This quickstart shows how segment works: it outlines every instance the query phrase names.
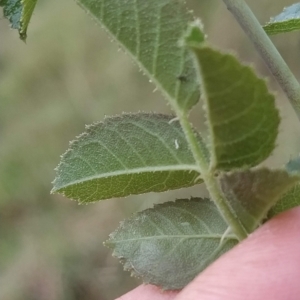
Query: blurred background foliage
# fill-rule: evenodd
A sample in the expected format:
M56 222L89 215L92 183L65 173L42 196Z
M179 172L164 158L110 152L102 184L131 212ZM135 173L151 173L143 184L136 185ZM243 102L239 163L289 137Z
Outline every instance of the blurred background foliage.
M9 30L7 19L0 18L0 300L7 300L97 300L112 300L137 285L138 281L128 276L102 243L117 226L120 220L134 212L150 206L155 203L193 195L206 195L202 187L160 194L150 194L108 201L82 206L56 195L50 195L51 182L54 178L54 167L59 163L59 156L68 148L68 142L85 130L83 125L104 119L105 115L119 114L123 112L144 111L171 112L159 92L153 93L154 86L141 74L131 61L106 35L72 0L56 1L40 0L30 25L27 45L20 41L17 32ZM214 45L237 53L244 62L253 64L261 76L270 75L251 45L220 0L189 0L188 4L203 21L210 40ZM273 166L281 165L299 151L299 125L294 113L278 86L270 79L270 87L277 91L277 99L283 121L276 151L266 163ZM300 80L300 65L299 61L300 33L291 33L273 38L275 44ZM262 24L284 7L294 2L289 0L248 0ZM194 109L192 117L196 125L201 127L204 119L199 119L200 104Z

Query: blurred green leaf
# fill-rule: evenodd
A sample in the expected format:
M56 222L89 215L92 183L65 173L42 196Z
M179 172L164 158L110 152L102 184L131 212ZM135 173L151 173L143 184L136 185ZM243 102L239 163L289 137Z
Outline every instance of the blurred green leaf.
M207 199L193 198L191 200L183 199L154 206L154 208L145 210L134 215L130 218L121 223L120 227L113 233L105 244L107 246L113 250L113 255L119 258L124 265L124 269L132 272L134 276L141 277L145 283L155 284L167 290L174 289L181 289L197 276L197 275L222 254L230 249L237 244L237 238L232 234L228 233L228 226L222 218L213 202Z
M268 157L274 149L276 138L278 133L279 117L278 112L275 106L274 96L269 93L265 81L258 78L250 67L244 66L232 55L228 54L224 54L209 47L203 41L201 34L197 36L194 34L195 39L185 37L186 45L190 47L195 54L199 67L200 78L210 134L211 140L211 148L212 156L211 160L212 168L227 170L254 166L258 164ZM192 25L200 31L199 27Z
M278 214L289 209L296 207L300 205L300 184L297 184L290 189L284 194L270 211L268 215L269 218L273 217L273 216ZM286 165L286 167L287 171L292 174L299 175L300 173L300 157L297 158L292 160Z
M222 174L219 179L221 188L237 217L249 234L258 227L266 216L271 207L279 200L281 196L297 183L300 179L300 176L291 174L284 170L272 170L264 168L253 170L248 170Z
M263 27L268 34L271 35L299 30L300 28L300 3L296 3L286 8L285 8L282 13L273 18L264 26Z
M19 31L20 37L22 40L26 40L27 36L27 29L32 15L35 7L38 0L0 0L0 4L3 8L4 16L10 21L12 28L16 29Z
M194 46L197 47L206 41L206 37L203 30L203 25L201 21L202 20L197 19L196 20L188 25L187 30L183 37L183 40L180 41L181 45L181 46L186 47L184 46L189 45L190 47Z
M282 196L276 204L270 211L268 215L268 219L280 213L298 206L300 206L300 184L298 184L292 188Z
M159 192L191 186L201 182L193 157L188 147L184 134L178 121L171 122L174 117L160 114L152 114L140 113L138 114L128 114L107 119L102 123L98 123L88 127L86 132L71 144L70 148L63 156L57 170L57 176L54 182L53 192L58 192L81 202L89 202L116 197L123 197L132 194L138 194L150 192ZM204 145L199 135L199 143Z
M153 0L149 1L141 0L129 0L125 1L115 0L76 0L85 10L99 21L112 36L116 40L130 53L139 66L151 79L173 105L178 105L183 109L188 110L199 101L199 85L197 81L195 68L190 53L185 49L178 46L178 42L187 28L187 23L193 19L192 13L188 12L183 0Z

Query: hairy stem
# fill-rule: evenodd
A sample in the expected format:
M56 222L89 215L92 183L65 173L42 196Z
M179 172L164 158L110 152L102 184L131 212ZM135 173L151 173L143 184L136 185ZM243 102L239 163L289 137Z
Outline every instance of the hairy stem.
M221 214L227 223L231 228L232 232L237 236L239 240L243 240L247 237L247 233L245 229L238 219L232 211L225 198L213 173L209 169L209 163L207 160L205 153L203 149L199 144L192 127L187 117L186 113L182 113L178 112L178 116L182 127L196 162L199 168L199 171L203 180L206 185L212 199L217 206Z
M292 105L299 119L300 119L300 87L299 83L268 36L249 7L244 0L223 0L227 7L253 43L275 78L286 94Z

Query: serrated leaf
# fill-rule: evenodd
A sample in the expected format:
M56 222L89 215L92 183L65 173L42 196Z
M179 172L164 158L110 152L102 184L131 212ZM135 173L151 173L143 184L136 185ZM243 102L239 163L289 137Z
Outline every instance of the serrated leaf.
M235 236L227 232L228 226L224 221L214 203L207 199L194 198L190 200L183 199L154 206L154 208L143 211L133 215L132 217L124 221L116 231L110 235L110 239L104 244L113 250L113 255L119 258L124 265L124 269L132 272L134 276L141 277L145 283L155 284L166 290L171 290L181 289L197 276L197 275L222 254L230 249L237 244L237 240Z
M285 8L282 13L273 18L264 26L263 27L267 34L272 35L299 30L300 28L300 3L296 3L286 8Z
M63 156L57 170L57 176L54 182L53 192L62 193L66 196L84 202L89 202L116 197L122 197L134 194L140 194L150 192L159 192L191 186L202 181L199 177L193 156L188 147L184 134L178 121L171 122L175 117L159 114L152 114L140 113L138 114L129 114L106 119L103 123L98 123L87 128L87 131L71 144L70 148ZM198 136L200 144L205 147L199 135Z
M268 215L269 219L270 218L282 212L295 207L300 206L300 183L299 183L287 191L278 201L275 205L270 211ZM298 175L300 174L300 157L297 158L292 160L286 165L286 167L287 171L291 174Z
M35 7L38 0L0 0L0 4L3 8L4 16L10 21L11 25L11 27L18 30L20 35L21 40L26 40L27 36L27 29L32 15Z
M220 176L219 180L221 188L232 210L248 233L250 233L256 229L262 222L271 208L273 207L283 194L298 183L300 179L299 175L295 175L291 174L285 170L272 170L265 168L258 168L260 169L252 170L238 171L231 173L225 173Z
M186 29L188 22L193 19L192 13L188 12L183 0L153 0L149 1L141 0L77 0L78 3L90 14L105 27L115 40L119 42L139 66L151 79L173 105L181 107L181 109L188 110L199 101L199 85L196 77L196 73L190 53L185 49L178 46L178 41L182 36Z
M279 115L275 105L274 96L269 93L265 81L258 78L250 67L242 65L233 55L222 53L207 46L201 39L201 34L199 40L191 41L191 37L185 37L186 43L192 50L195 54L199 67L199 77L201 82L202 90L210 133L212 158L211 159L211 169L230 170L234 168L244 168L257 165L269 156L275 147L275 143L278 132L279 119Z

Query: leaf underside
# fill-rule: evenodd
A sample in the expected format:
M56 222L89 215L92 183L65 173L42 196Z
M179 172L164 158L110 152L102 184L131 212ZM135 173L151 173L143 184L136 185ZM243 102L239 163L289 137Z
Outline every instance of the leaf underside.
M244 66L232 55L228 54L223 54L209 47L203 46L204 47L193 48L199 65L202 88L211 140L212 162L212 167L221 170L231 170L234 168L242 168L254 166L266 159L271 153L275 147L275 142L278 134L279 116L278 112L275 106L275 101L274 96L269 93L265 81L258 78L250 67Z
M138 113L140 114L127 114L107 119L102 123L98 123L88 127L86 132L71 144L70 148L63 156L57 170L57 176L54 182L53 192L61 193L70 198L75 199L83 203L116 197L122 197L130 195L151 192L159 192L191 186L201 182L195 164L193 156L188 147L184 134L178 121L172 122L173 116L158 114ZM199 143L204 147L202 140L198 134Z
M300 3L296 3L286 8L285 8L282 13L281 13L277 16L273 18L264 26L263 27L267 34L272 35L299 30L300 28Z
M280 198L280 199L276 204L270 211L268 215L268 219L280 213L298 206L300 206L300 184L298 184L292 188Z
M3 8L4 16L10 21L11 25L11 27L18 30L19 32L20 37L22 40L26 40L27 36L27 29L32 15L35 7L38 0L0 0L0 4Z
M265 168L258 168L260 169L253 170L237 171L232 173L222 174L219 179L221 188L234 213L248 233L250 233L258 227L266 217L268 212L275 204L279 200L281 196L298 183L300 179L299 175L294 175L289 173L285 170L272 170Z
M135 276L142 278L144 282L157 285L166 290L171 290L181 289L197 276L197 275L222 254L230 249L237 244L237 240L234 235L226 233L228 226L220 215L214 203L207 199L194 198L190 200L183 199L154 206L154 208L143 211L133 215L130 219L125 220L115 232L110 235L110 239L104 244L113 250L113 255L119 258L124 265L124 269L130 271Z
M173 106L178 106L184 110L188 110L199 101L199 85L196 77L196 73L191 55L188 50L178 46L178 42L185 31L189 21L193 20L192 14L187 11L184 1L180 0L153 0L149 1L141 0L77 0L77 2L103 26L117 42L118 41L137 63L142 70L146 73L167 98Z
M282 212L295 207L300 206L300 183L298 183L298 184L294 186L285 193L279 200L276 204L270 211L268 215L268 219ZM291 174L293 174L297 176L299 176L300 172L300 157L297 158L292 160L286 165L286 167L287 171Z

